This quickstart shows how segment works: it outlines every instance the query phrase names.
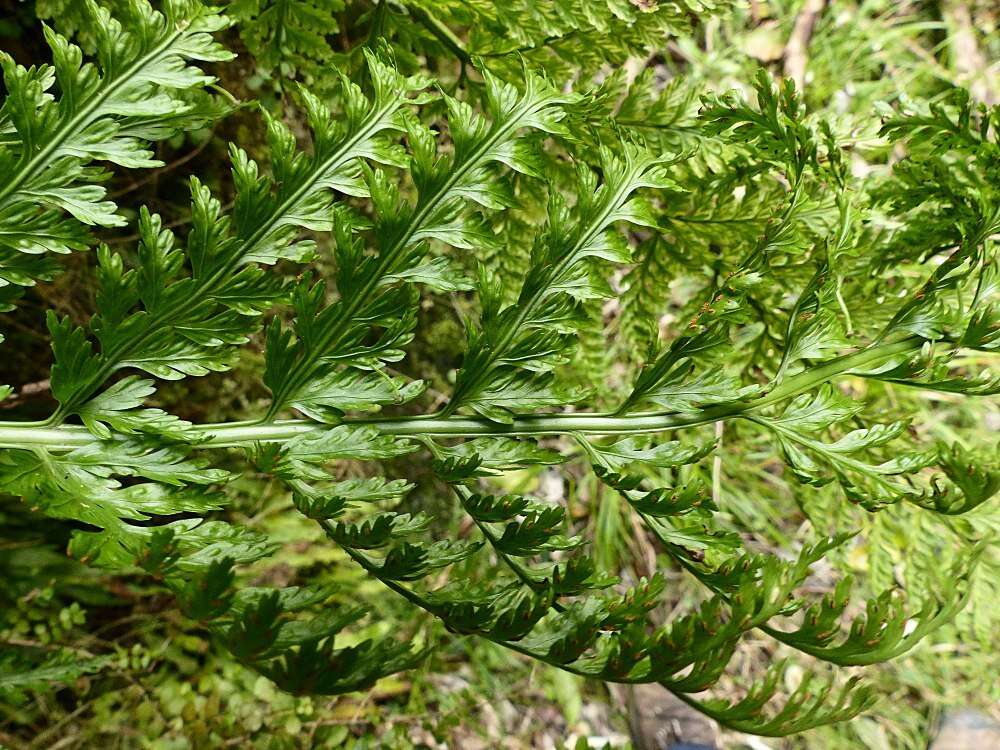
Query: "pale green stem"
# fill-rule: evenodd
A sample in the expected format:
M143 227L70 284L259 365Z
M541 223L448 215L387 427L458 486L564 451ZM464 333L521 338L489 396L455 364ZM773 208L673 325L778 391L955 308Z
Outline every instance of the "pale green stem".
M556 413L519 416L510 423L502 424L478 417L458 416L432 416L344 419L345 424L372 426L387 435L456 437L556 435L576 432L591 435L607 435L653 433L707 424L732 418L770 405L809 390L838 376L874 367L892 359L919 349L924 339L911 338L862 350L810 368L789 378L769 392L753 400L712 406L688 413L652 413L613 415L582 413ZM218 448L243 446L261 442L282 442L303 434L322 432L332 427L307 420L287 420L260 424L243 422L207 424L191 427L188 441L197 448ZM72 425L44 426L0 421L0 448L26 448L38 446L54 450L68 450L99 441L85 427Z

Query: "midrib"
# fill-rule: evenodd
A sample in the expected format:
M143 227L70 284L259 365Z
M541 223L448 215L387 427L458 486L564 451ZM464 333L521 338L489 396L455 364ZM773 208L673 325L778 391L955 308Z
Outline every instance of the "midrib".
M531 436L579 433L597 435L619 435L653 433L698 426L722 420L745 416L749 413L808 391L839 376L889 360L893 357L919 349L924 341L916 336L889 344L881 344L831 360L790 378L772 391L751 401L709 406L688 414L672 412L617 415L586 413L561 413L517 415L511 424L502 424L478 417L428 415L413 417L344 419L343 424L374 427L384 434L403 437L430 436L470 437L483 436ZM245 422L205 424L192 428L189 443L194 448L236 447L261 442L282 442L304 434L318 435L332 427L307 420L286 420L267 423ZM0 422L0 446L24 449L34 446L51 450L67 450L99 442L84 426L54 426Z

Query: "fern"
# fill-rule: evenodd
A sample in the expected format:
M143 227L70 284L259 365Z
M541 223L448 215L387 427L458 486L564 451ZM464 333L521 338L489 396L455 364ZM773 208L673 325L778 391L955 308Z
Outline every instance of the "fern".
M232 57L209 34L225 27L227 20L215 10L184 0L167 3L162 14L140 0L128 4L126 14L119 19L91 1L85 5L88 24L93 30L98 63L84 62L80 48L46 26L45 38L53 53L52 64L23 68L4 52L0 57L7 93L0 115L0 177L0 307L7 309L21 288L52 277L60 268L50 255L80 250L91 244L88 226L120 227L126 223L100 184L108 174L94 162L106 162L127 168L147 168L162 165L148 148L149 142L168 138L177 132L202 127L212 109L189 105L180 95L214 81L188 61L222 61ZM58 86L58 100L49 90Z
M401 42L414 48L453 55L467 64L472 57L481 57L498 70L510 70L517 54L526 57L536 64L545 63L549 69L566 76L577 74L590 75L606 63L621 64L630 56L655 47L674 34L689 28L694 14L722 14L732 6L731 2L710 0L670 2L636 2L617 0L594 0L540 4L522 0L503 4L488 1L462 2L428 2L424 0L406 0L398 11L390 5L382 24L398 32Z
M352 631L365 609L328 607L326 589L240 587L239 570L274 551L267 536L218 519L233 474L220 449L243 448L253 468L285 485L295 507L367 574L457 634L472 635L581 676L628 683L657 681L718 722L741 731L780 736L856 716L876 698L856 677L840 681L835 669L899 657L961 610L979 551L957 562L949 589L918 609L894 591L876 595L856 617L848 579L820 601L802 591L814 565L848 543L851 533L816 535L788 557L754 552L728 527L701 465L720 448L701 426L727 422L764 435L805 494L835 481L847 499L875 512L890 505L949 517L984 505L1000 486L997 461L954 446L913 446L905 421L884 422L842 388L848 378L977 396L996 392L995 377L972 378L961 368L961 352L997 349L996 113L967 102L892 115L882 130L912 156L870 191L853 184L834 125L806 112L793 86L757 76L753 103L733 93L706 97L696 118L685 99L678 115L699 137L643 140L620 124L598 122L608 91L572 93L527 66L505 80L482 65L479 100L446 93L426 77L401 75L385 45L372 45L356 82L344 73L327 102L303 87L297 93L311 130L307 149L277 117L264 113L269 169L234 145L232 210L193 176L190 230L180 239L157 214L141 209L135 250L97 250L95 312L85 327L49 312L55 412L41 423L0 422L0 487L51 517L76 521L70 553L113 570L143 570L164 583L187 616L207 626L234 657L294 693L343 694L420 663L426 650L399 637L357 641ZM84 248L87 224L117 225L91 161L146 167L152 162L139 142L179 128L172 91L206 83L185 61L226 56L207 36L222 18L193 5L169 6L163 17L138 4L131 11L146 24L135 40L109 20L103 75L65 63L79 54L50 33L62 95L58 103L44 94L52 74L8 66L5 201L67 239L47 250ZM528 494L503 492L495 480L508 472L577 460L581 455L672 562L704 590L700 607L662 623L653 614L665 590L661 575L626 584L600 570L566 507ZM631 328L643 327L647 354L612 411L591 411L592 397L566 369L596 330L595 307L616 294L608 278L629 268ZM270 403L245 421L198 425L148 405L160 381L224 372L261 330L264 317L262 381ZM407 356L424 296L452 294L465 302L467 341L448 400L435 412L425 407L422 382L392 368ZM476 531L469 539L441 539L431 516L400 507L412 485L377 473L347 480L333 470L339 461L387 462L401 456L424 461ZM789 692L782 662L750 682L743 698L728 701L700 695L718 684L752 630L831 666L815 667ZM505 242L532 241L523 278L497 280L483 263ZM669 279L650 278L653 269L682 269L696 276L660 337ZM606 3L608 17L566 15L562 37L591 24L641 23L633 4ZM905 244L921 273L901 279L904 295L887 299L878 281ZM879 245L863 241L864 226L879 210L900 218ZM531 236L496 238L497 217L518 211L519 227L538 217ZM286 271L327 254L334 268L326 279ZM502 571L475 581L464 562L490 554ZM916 177L949 170L967 176L914 191ZM73 676L44 666L27 671L22 684ZM543 15L522 42L550 33L554 20ZM509 23L531 10L516 4L493 20ZM677 228L733 221L737 232ZM475 3L465 11L470 22L488 11ZM95 138L74 147L78 125ZM545 212L525 203L547 192ZM425 21L434 8L408 3ZM640 85L636 98L660 95Z
M291 77L301 70L314 82L323 80L322 65L335 54L326 39L340 30L336 16L345 8L343 0L241 0L230 4L229 13L239 22L242 39L258 64L265 71L270 72L279 69L279 73Z
M0 662L3 666L3 671L0 675L0 696L17 704L27 702L31 694L50 690L52 684L71 680L90 673L98 672L107 667L111 659L105 657L83 656L69 652L58 653L37 663L16 652L0 654Z

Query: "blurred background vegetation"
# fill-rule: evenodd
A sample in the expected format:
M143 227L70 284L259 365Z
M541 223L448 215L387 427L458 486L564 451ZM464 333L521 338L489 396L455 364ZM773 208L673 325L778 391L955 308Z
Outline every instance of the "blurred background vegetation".
M430 664L401 678L384 680L371 692L330 699L295 698L215 651L209 638L178 612L171 596L142 575L111 577L65 556L69 528L0 496L0 641L49 649L66 657L106 656L104 668L44 693L0 693L0 747L21 748L489 748L630 747L627 693L524 660L484 641L448 637L320 541L320 529L293 511L289 496L248 476L231 484L229 518L270 535L283 549L247 574L247 582L292 585L305 579L334 586L345 603L360 597L376 603L372 630L407 627L413 640L442 643ZM560 82L582 74L645 74L662 90L655 118L638 112L636 124L675 146L700 138L691 123L703 92L746 87L759 65L796 80L810 110L829 112L857 135L856 175L880 166L867 162L865 144L875 142L878 103L913 96L934 98L962 85L987 104L1000 98L1000 8L994 0L847 1L801 0L678 3L669 25L629 31L636 44L607 42L623 29L604 28L608 53L594 60L570 23L557 38L504 38L485 25L492 2L353 2L349 0L235 0L227 11L239 21L223 38L240 57L210 70L237 106L212 128L157 145L165 167L149 172L117 171L109 192L127 211L146 203L182 229L188 212L187 174L198 174L219 196L231 195L226 143L237 142L256 158L267 153L256 103L302 129L291 83L301 81L322 92L336 65L354 70L359 46L380 35L393 42L402 68L433 70L445 87L461 85L470 50L502 65L510 49ZM957 538L1000 532L1000 507L989 503L961 519L890 508L873 516L843 502L832 488L799 493L767 458L771 448L763 436L727 424L715 473L726 521L762 549L784 550L808 521L818 529L859 528L863 542L843 550L815 580L816 587L842 573L855 575L872 594L902 579L919 588L922 570L941 569L955 553ZM781 741L723 735L726 748L925 748L941 711L951 705L974 706L1000 716L1000 554L993 547L978 570L971 604L959 618L892 663L867 670L885 697L875 709L855 721ZM677 608L696 596L693 583L675 574L625 512L620 499L588 475L539 469L508 476L512 488L566 501L576 522L587 528L601 567L632 578L665 569ZM45 414L51 407L45 379L51 362L43 311L53 309L84 323L92 307L92 259L82 252L68 257L69 270L53 283L38 285L4 321L7 336L0 378L20 388L3 406L13 419ZM850 387L885 404L892 417L914 415L929 439L983 444L1000 429L998 402L952 397L859 382ZM247 347L234 370L159 390L160 406L192 421L222 421L264 405L258 349ZM576 371L610 400L628 380L627 367L646 333L631 330L629 307L643 304L642 288L625 277L623 297L603 309L604 329L584 344ZM24 65L49 59L39 26L44 20L88 47L78 0L0 1L0 45ZM448 382L465 334L453 309L462 299L429 299L405 368L440 390ZM418 484L407 501L433 514L453 538L464 533L462 516L435 490L423 467L402 462L392 470ZM655 237L640 252L640 263L669 275L684 263L657 249ZM721 237L757 230L752 217L741 216L715 226ZM712 237L686 235L682 210L671 240L677 248ZM680 317L685 298L681 275L663 326ZM102 235L111 244L133 242L129 227ZM752 658L778 659L781 650L761 643ZM514 250L492 261L497 268L520 261ZM629 0L636 7L655 10L656 0Z

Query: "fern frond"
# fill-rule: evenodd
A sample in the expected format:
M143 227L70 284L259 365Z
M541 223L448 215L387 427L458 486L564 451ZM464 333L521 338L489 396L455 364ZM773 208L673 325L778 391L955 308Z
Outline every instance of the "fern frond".
M701 464L718 454L723 428L751 434L773 470L801 481L805 497L835 479L850 500L876 512L910 511L943 524L981 508L1000 487L995 460L965 448L899 444L922 437L901 415L873 415L870 382L904 383L968 395L993 391L993 378L965 379L961 356L996 353L995 140L992 114L963 106L890 120L887 135L907 138L912 159L869 191L855 183L833 125L808 113L793 86L757 76L753 104L736 94L708 95L697 121L682 96L677 117L705 137L676 144L702 154L697 164L592 117L603 108L520 67L512 85L481 68L483 98L426 93L431 81L399 74L383 52L366 51L365 86L343 77L329 105L304 89L297 92L310 126L312 147L301 151L289 126L266 114L270 171L233 147L234 200L231 212L194 177L190 229L181 241L161 217L142 209L135 253L98 251L96 311L85 328L50 312L55 413L42 423L0 422L0 487L51 517L76 522L70 553L114 570L145 570L173 592L183 612L213 632L236 659L295 693L351 691L415 664L426 652L390 638L343 645L364 610L331 607L319 589L240 588L240 569L274 550L268 537L214 517L226 504L234 464L211 451L239 447L253 466L285 488L294 506L364 572L453 632L475 636L577 675L622 682L659 682L696 708L737 730L777 736L849 718L872 704L867 688L826 678L822 664L797 683L777 664L733 702L694 696L720 686L751 631L833 665L863 665L900 655L957 613L965 600L969 565L953 568L961 585L938 598L877 593L857 615L849 580L817 602L804 591L815 565L847 544L840 513L830 514L831 533L809 539L790 555L752 552L731 522L721 461L710 472ZM663 575L619 579L600 570L573 507L531 495L524 477L577 459L577 445L593 469L586 480L620 495L614 514L633 514L662 560L703 589L695 607L661 622ZM614 293L606 262L627 267L639 300L633 311L652 345L613 414L582 409L586 395L571 372L579 339L601 329L585 318ZM266 327L262 381L272 395L266 414L243 422L195 424L148 406L158 379L175 380L226 370L259 328L262 316L286 301L295 317L289 326L278 311ZM422 381L390 367L404 358L421 317L422 295L447 294L469 320L466 353L439 411L421 413ZM423 461L431 481L473 522L468 534L450 539L395 467ZM542 193L549 197L522 279L496 279L496 231L517 226L503 242L524 241ZM900 237L891 231L873 240L866 227L882 211L932 227L914 233L913 268L886 272ZM586 19L567 11L568 30L643 23L637 7L600 1ZM321 246L306 233L332 234L334 267L328 278L280 276L284 268L313 260ZM915 174L939 174L957 163L962 177L911 193ZM24 144L47 126L45 87L39 88ZM514 3L508 17L550 23L547 12ZM442 14L469 19L503 10L445 5ZM134 122L111 107L117 147ZM436 9L410 1L402 6L426 26ZM670 123L670 95L647 110ZM887 584L894 571L881 559L873 577ZM939 225L954 207L957 230ZM659 95L639 86L635 98Z
M81 49L47 26L43 32L54 57L51 65L27 68L16 64L6 52L0 55L7 95L0 110L0 128L7 133L0 146L0 306L8 306L20 288L54 277L59 265L47 255L81 250L92 244L87 226L115 227L126 224L100 184L108 174L94 162L106 162L131 169L161 166L148 147L149 141L162 140L178 132L204 126L206 109L189 106L182 94L210 85L213 80L190 62L229 60L232 56L210 36L229 24L218 11L191 0L168 1L161 13L143 0L133 0L120 18L92 1L85 6L92 29L99 63L85 62ZM59 98L49 91L57 85Z
M312 382L322 382L348 363L366 368L399 358L399 347L410 340L415 302L409 281L423 281L442 289L462 288L446 265L425 263L430 240L467 250L489 242L478 221L468 215L466 205L471 202L487 210L499 210L510 202L492 173L498 163L530 176L540 174L536 161L519 136L525 130L559 133L563 106L576 98L558 93L546 80L528 74L523 92L486 74L489 120L474 112L466 104L447 97L449 131L454 144L454 156L438 158L432 132L414 122L408 132L413 152L411 169L418 197L414 205L402 203L397 190L380 173L368 172L368 184L377 212L375 228L376 254L365 256L363 239L354 236L357 228L345 212L337 216L338 302L323 308L324 285L300 290L296 297L296 339L281 331L276 321L268 332L268 375L265 380L273 395L269 419L288 406L299 407ZM375 344L363 343L373 325L383 331Z
M313 256L315 243L299 238L301 230L330 230L333 190L353 195L367 195L358 160L367 159L396 165L403 156L387 135L403 128L402 111L410 93L424 86L421 79L405 79L374 55L369 55L369 70L378 83L370 100L350 80L342 80L343 120L334 120L328 108L305 90L302 95L313 130L312 154L297 152L293 135L280 121L267 117L274 178L265 176L241 148L232 148L233 171L237 192L231 216L223 214L219 201L198 180L192 180L192 228L183 251L159 217L143 210L140 219L140 268L126 270L123 256L104 250L99 254L102 308L89 325L100 346L97 353L82 332L74 332L64 323L52 323L56 359L52 389L60 403L59 419L83 411L96 411L88 402L113 372L130 367L167 380L228 369L236 349L257 327L260 314L288 292L286 285L260 268L284 259L301 262ZM156 422L138 420L137 428L157 431Z
M241 37L260 68L268 72L278 69L281 74L291 77L300 70L312 79L308 83L315 85L320 77L316 74L335 54L326 38L339 32L337 16L345 7L343 0L239 0L230 4L228 12L239 22Z
M624 239L607 231L618 221L643 226L655 225L648 202L632 194L642 188L668 188L674 184L665 177L662 159L653 158L635 147L627 146L621 159L606 151L602 155L603 185L588 168L579 171L580 193L573 213L557 198L550 207L548 228L533 249L532 262L516 302L504 308L485 280L480 286L484 309L481 331L469 330L469 349L457 377L455 391L444 413L449 414L466 405L495 422L508 422L516 410L568 403L581 397L553 387L550 372L554 367L567 361L566 354L580 326L581 301L609 296L607 288L588 260L595 258L625 263L631 258Z

